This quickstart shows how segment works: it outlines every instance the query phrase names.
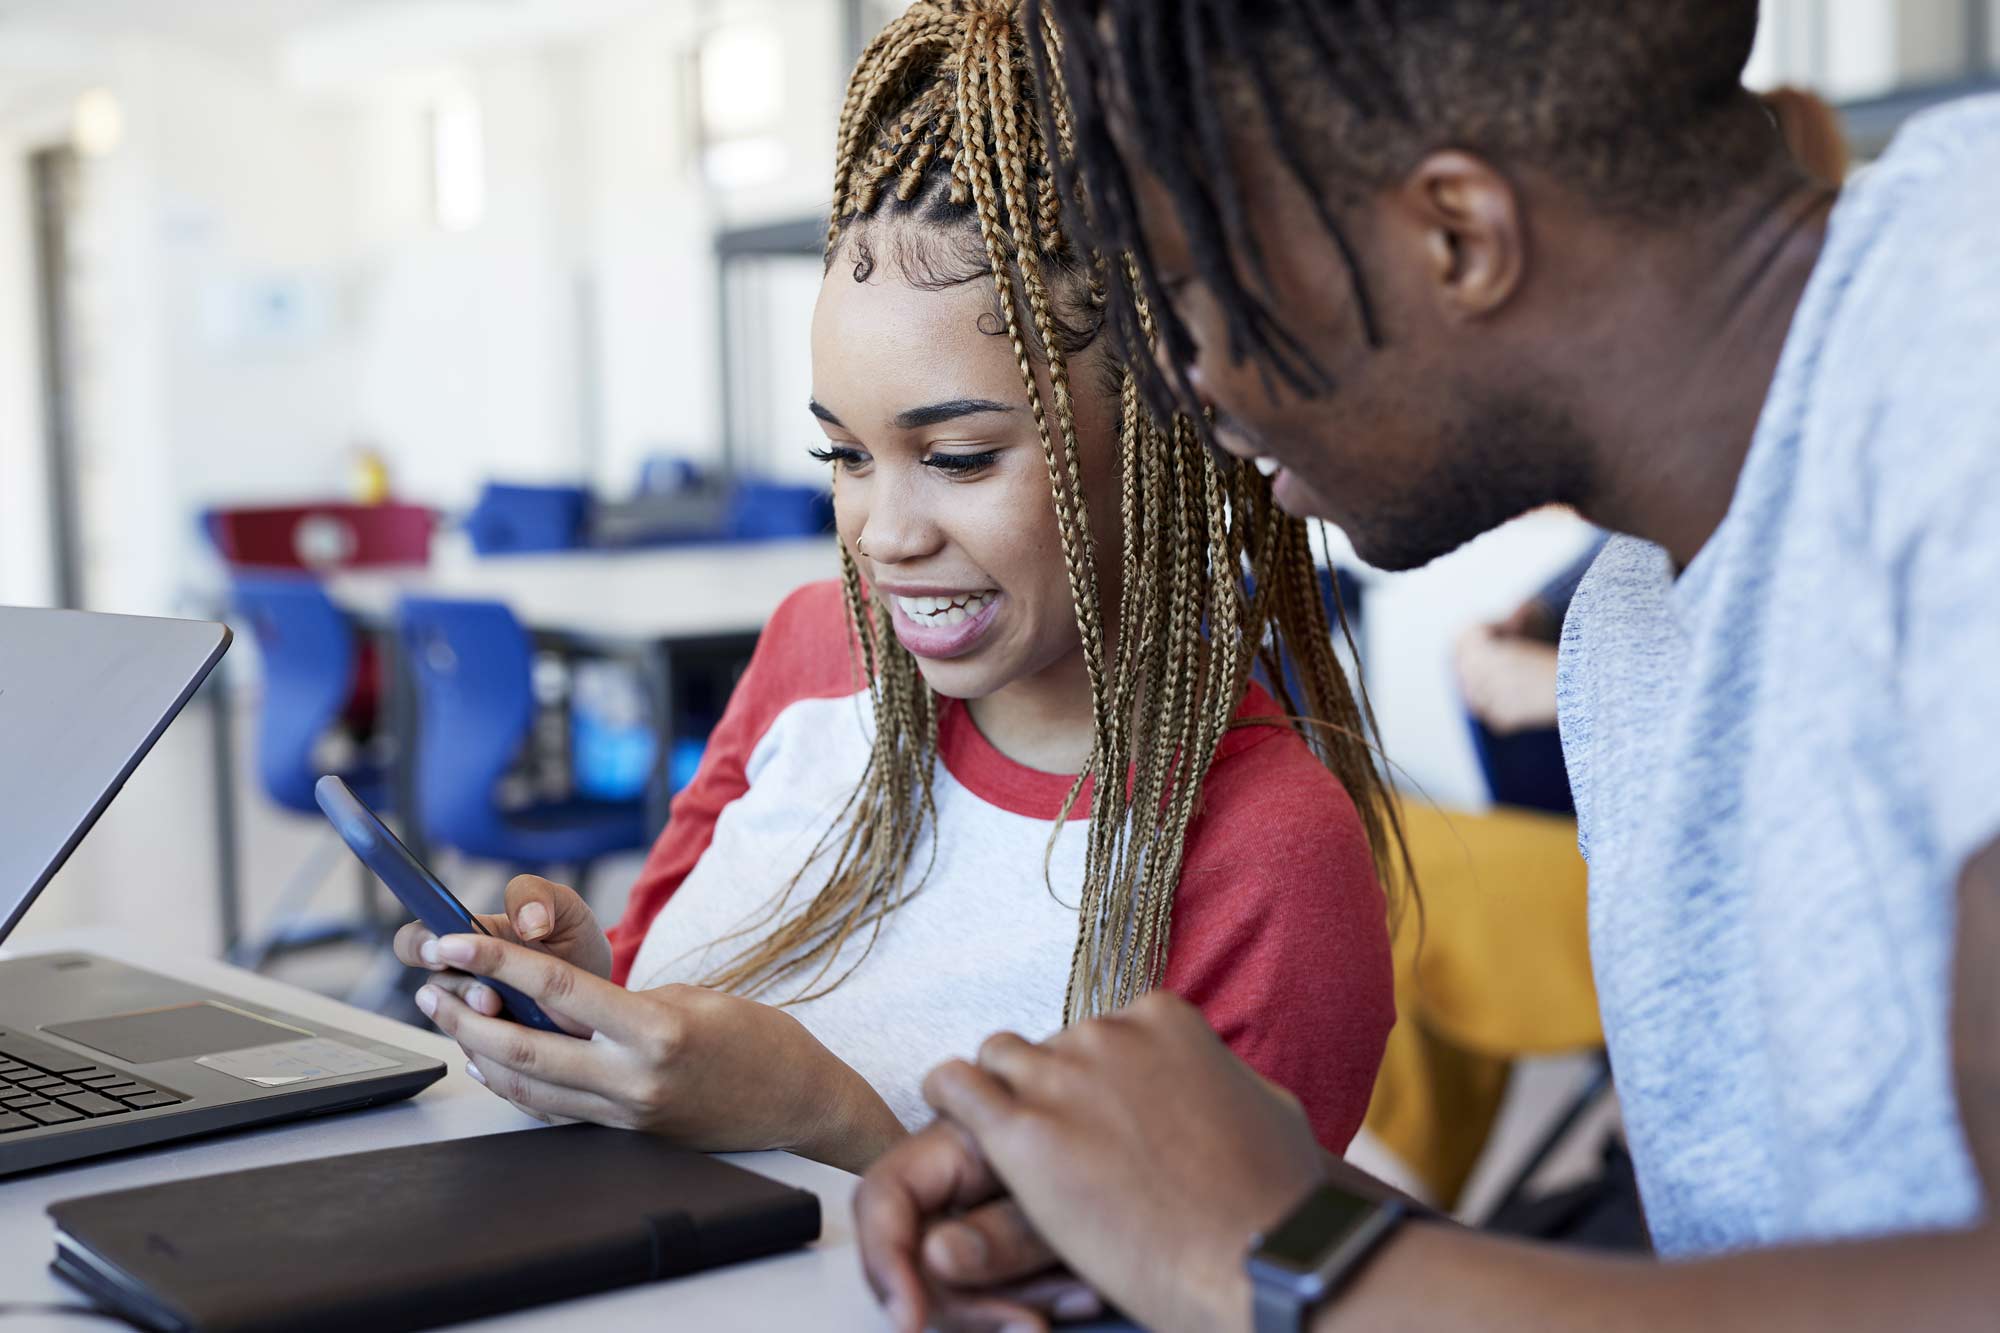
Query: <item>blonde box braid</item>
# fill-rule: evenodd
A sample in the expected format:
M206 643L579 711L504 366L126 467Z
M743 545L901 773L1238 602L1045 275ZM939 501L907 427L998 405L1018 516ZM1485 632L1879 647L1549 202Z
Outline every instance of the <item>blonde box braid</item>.
M949 200L952 226L975 226L1041 441L1091 690L1092 748L1065 807L1091 794L1079 928L1063 1015L1066 1024L1126 1003L1161 982L1185 842L1208 767L1239 706L1253 667L1263 664L1284 712L1355 801L1391 902L1409 873L1393 805L1368 743L1374 722L1338 664L1305 524L1279 512L1256 469L1212 455L1186 418L1164 423L1149 409L1130 368L1118 368L1121 580L1114 635L1107 635L1079 460L1069 355L1097 334L1107 282L1133 286L1132 272L1071 251L1056 174L1028 83L1028 56L1016 9L1004 0L919 0L874 38L856 65L841 112L826 262L867 222L931 197ZM832 969L857 933L872 943L887 916L927 879L915 853L935 818L931 781L937 754L937 701L843 551L843 585L858 673L868 683L876 726L870 756L855 790L793 884L740 937L776 922L709 982L753 993L794 981L793 1003L826 993L853 971L867 947L836 976ZM1058 314L1051 280L1094 316L1082 338ZM831 853L826 884L796 912L786 911L806 873ZM1067 111L1058 81L1047 121L1067 152ZM1296 667L1302 698L1285 687L1284 661ZM1036 380L1037 357L1048 375L1047 401Z

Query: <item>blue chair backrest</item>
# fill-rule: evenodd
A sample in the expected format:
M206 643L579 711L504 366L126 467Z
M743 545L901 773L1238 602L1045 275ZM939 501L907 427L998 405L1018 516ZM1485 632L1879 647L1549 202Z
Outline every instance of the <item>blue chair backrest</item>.
M257 747L260 778L269 797L283 807L311 814L319 813L312 789L319 775L314 763L316 745L344 709L353 688L358 648L349 622L317 583L306 577L260 576L232 580L232 600L239 615L247 621L258 644L264 671L264 689Z
M476 552L483 555L575 549L584 543L590 503L589 492L575 486L530 486L490 483L483 488L480 500L463 522Z
M831 495L822 487L749 480L736 482L731 495L727 533L730 539L741 541L766 540L815 535L829 531L834 526Z
M651 454L641 461L637 491L641 495L662 495L676 493L700 485L705 477L701 467L691 460L669 454Z
M473 852L505 834L494 788L511 764L529 730L533 715L531 642L511 611L503 604L408 597L400 605L398 621L400 645L418 694L417 795L424 827L431 839Z

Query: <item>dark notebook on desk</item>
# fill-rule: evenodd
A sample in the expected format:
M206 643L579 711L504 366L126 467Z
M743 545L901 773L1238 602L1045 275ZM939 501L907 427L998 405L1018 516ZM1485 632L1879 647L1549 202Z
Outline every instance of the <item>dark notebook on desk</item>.
M585 1125L487 1136L302 1162L68 1200L49 1207L58 1232L54 1271L103 1305L150 1328L178 1333L289 1333L365 1329L381 1333L428 1328L733 1263L800 1247L820 1235L817 1196L640 1134Z

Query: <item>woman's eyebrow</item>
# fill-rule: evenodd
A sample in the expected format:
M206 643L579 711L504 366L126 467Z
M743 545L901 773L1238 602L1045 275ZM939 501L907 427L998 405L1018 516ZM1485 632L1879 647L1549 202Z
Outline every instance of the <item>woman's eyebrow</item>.
M967 416L988 413L1004 413L1016 410L1012 405L985 399L958 399L944 401L906 410L896 415L891 423L896 429L911 430L938 424Z
M815 399L810 399L809 404L809 410L814 416L827 423L845 429L844 424L829 410L822 405Z

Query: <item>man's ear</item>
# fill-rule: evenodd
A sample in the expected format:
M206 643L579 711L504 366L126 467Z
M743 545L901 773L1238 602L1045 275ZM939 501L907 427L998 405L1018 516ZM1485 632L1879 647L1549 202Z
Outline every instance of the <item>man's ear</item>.
M1402 222L1413 229L1428 261L1427 276L1442 315L1454 321L1476 320L1499 310L1517 292L1524 277L1527 255L1519 196L1511 182L1487 161L1463 151L1447 150L1427 155L1391 194L1392 207Z

